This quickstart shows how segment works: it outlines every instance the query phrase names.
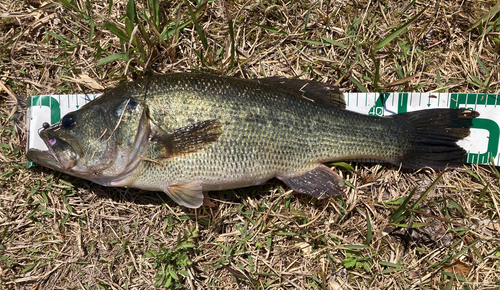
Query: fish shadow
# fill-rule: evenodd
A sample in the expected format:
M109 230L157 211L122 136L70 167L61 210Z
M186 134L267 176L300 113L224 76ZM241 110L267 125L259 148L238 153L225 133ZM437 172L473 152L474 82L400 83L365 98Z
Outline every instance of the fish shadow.
M138 205L167 205L172 208L177 207L182 211L188 213L192 213L193 209L177 205L168 195L160 191L148 191L136 188L118 187L108 187L97 184L91 181L69 175L40 166L36 166L28 169L41 176L40 179L50 180L52 175L53 182L61 186L73 188L76 196L84 202L88 203L95 202L96 199L109 200L121 203L132 203ZM265 203L278 197L283 198L290 194L284 194L290 190L285 184L276 179L271 179L263 185L220 191L211 191L207 194L216 207L225 204L231 204L238 206L245 203L249 196L256 203ZM312 197L304 194L292 193L301 203L310 203ZM313 206L322 208L327 205L329 198L315 201ZM351 173L343 168L336 168L341 171L344 178ZM389 164L382 165L388 169L398 169L396 166ZM373 163L361 163L357 162L353 164L373 166ZM405 169L399 170L402 172L415 172L415 170ZM347 196L332 197L335 199L340 198L347 201ZM44 177L41 175L49 175ZM372 186L379 186L375 184Z
M72 190L77 193L72 195L72 199L75 196L84 202L89 203L98 199L109 200L121 203L133 203L137 205L161 205L165 204L171 207L179 207L182 211L189 212L194 211L192 209L177 205L167 194L161 191L148 191L140 189L128 187L109 187L100 185L91 181L73 176L47 168L40 166L35 166L28 169L35 175L39 175L41 180L57 184L58 188L64 187ZM241 204L250 196L259 200L263 199L277 193L272 192L281 182L274 179L263 185L220 191L211 191L207 193L210 199L216 206L220 203Z

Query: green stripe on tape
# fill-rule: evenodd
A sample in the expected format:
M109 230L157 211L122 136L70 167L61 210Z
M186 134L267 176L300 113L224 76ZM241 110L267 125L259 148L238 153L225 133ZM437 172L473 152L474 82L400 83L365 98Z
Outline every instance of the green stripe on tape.
M51 124L55 124L56 123L61 119L60 112L60 105L58 101L54 98L51 96L35 96L31 98L30 97L30 102L28 102L28 107L39 106L46 106L50 108L51 116L50 120Z
M477 153L469 153L469 159L473 158L477 158L477 162L481 162L489 163L490 159L489 153L493 158L497 158L500 135L500 128L497 123L491 120L487 119L479 118L474 118L471 128L476 129L481 129L486 130L489 132L487 152L481 154Z

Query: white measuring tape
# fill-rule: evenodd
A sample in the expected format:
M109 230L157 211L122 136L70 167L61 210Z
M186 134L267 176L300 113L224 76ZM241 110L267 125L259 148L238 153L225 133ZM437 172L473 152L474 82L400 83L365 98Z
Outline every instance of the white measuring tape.
M359 113L377 116L386 116L406 112L434 108L464 108L474 110L480 113L480 117L473 119L470 136L458 142L468 153L467 158L467 163L484 164L490 164L490 159L494 160L495 166L500 164L499 144L500 138L500 95L492 94L440 93L344 93L347 109ZM30 97L28 101L27 122L28 138L27 149L35 148L41 150L47 150L46 146L39 136L38 131L46 121L51 124L56 123L66 114L79 108L97 97L97 94L81 95L44 95ZM27 166L33 166L30 161Z

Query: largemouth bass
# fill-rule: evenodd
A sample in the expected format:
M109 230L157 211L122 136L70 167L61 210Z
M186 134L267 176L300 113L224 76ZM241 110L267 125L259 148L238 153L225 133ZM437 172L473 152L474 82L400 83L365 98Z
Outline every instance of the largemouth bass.
M433 109L406 113L385 117L368 116L345 110L345 103L338 88L312 81L272 78L252 80L196 73L182 73L148 78L123 85L111 90L74 112L67 114L55 125L44 124L38 133L48 147L47 151L31 150L26 154L29 161L107 186L126 186L155 191L163 191L179 204L191 208L201 207L204 198L203 191L220 190L259 185L274 177L278 178L295 191L319 198L341 194L345 183L338 174L322 163L348 159L371 158L411 168L430 167L438 169L461 164L467 152L455 143L468 136L473 118L479 115L474 111L458 109Z

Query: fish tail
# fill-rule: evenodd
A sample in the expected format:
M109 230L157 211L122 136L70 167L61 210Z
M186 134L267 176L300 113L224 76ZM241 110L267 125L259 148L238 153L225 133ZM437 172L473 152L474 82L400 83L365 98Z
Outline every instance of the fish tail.
M396 162L406 168L416 169L426 166L436 169L443 169L447 167L454 167L459 166L465 162L467 152L463 148L456 144L456 142L469 136L474 117L480 116L477 112L465 109L430 109L404 113L392 116L398 124L406 124L408 138L409 142L405 145L402 154Z

